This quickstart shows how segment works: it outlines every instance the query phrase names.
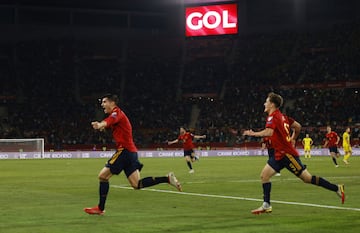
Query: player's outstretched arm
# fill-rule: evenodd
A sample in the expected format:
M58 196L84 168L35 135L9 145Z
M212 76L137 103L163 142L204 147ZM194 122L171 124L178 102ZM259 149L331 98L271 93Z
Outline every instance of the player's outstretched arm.
M197 139L205 139L206 137L206 135L194 135L194 138Z
M105 121L97 122L99 121L93 121L95 122L91 122L91 124L93 128L93 129L102 131L106 128L107 124Z
M254 131L250 129L251 130L245 130L243 133L244 136L248 136L261 137L268 137L272 136L274 130L270 128L265 128L265 129L261 131L255 132Z
M167 144L169 145L173 144L178 143L178 139L176 139L172 141L168 141Z

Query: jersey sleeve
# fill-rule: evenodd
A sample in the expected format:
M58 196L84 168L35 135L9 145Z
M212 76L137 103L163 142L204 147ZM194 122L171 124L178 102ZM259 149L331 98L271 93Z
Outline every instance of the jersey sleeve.
M107 127L109 127L117 123L121 120L122 114L119 114L119 113L115 111L113 112L106 118L103 120L107 123Z
M269 128L274 129L276 128L275 124L275 120L274 116L268 116L266 120L266 124L265 128Z

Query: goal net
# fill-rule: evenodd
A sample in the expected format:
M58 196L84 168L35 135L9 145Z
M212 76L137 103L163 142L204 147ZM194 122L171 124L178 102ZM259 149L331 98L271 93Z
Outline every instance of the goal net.
M25 158L43 158L44 156L44 139L42 138L34 138L32 139L0 139L0 159L4 159Z

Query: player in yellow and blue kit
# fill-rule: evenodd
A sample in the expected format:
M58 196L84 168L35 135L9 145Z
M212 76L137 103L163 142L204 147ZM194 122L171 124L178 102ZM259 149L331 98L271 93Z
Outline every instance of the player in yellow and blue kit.
M310 134L306 134L306 136L307 137L303 138L302 143L304 147L304 157L307 158L311 158L311 147L313 143L312 137L311 139L309 135Z
M343 143L344 157L343 161L345 164L349 164L348 160L352 154L352 150L350 140L350 134L351 130L348 126L343 134Z

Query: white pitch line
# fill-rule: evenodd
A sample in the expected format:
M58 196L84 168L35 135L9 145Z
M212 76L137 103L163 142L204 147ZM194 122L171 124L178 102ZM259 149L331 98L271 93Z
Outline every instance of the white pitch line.
M246 180L242 179L238 179L240 180L225 180L220 182L223 183L259 183L261 182L260 179L250 179ZM300 179L295 177L293 178L274 177L273 177L271 181L273 182L286 181L301 181ZM339 180L340 178L341 180L348 179L359 179L360 177L360 176L347 176L345 177L326 177L326 179L331 179L331 180L335 179ZM190 184L202 184L219 183L216 181L212 182L210 181L189 181L183 183Z
M194 193L186 192L182 192L167 190L144 188L146 189L142 189L142 191L148 191L153 192L166 193L182 195L197 196L204 197L217 198L226 199L241 200L250 201L263 202L263 200L261 199L251 198L232 196L218 195L210 194ZM360 208L341 207L337 206L332 206L316 204L309 203L293 202L271 200L272 203L277 203L282 204L293 205L304 206L322 208L328 209L349 210L356 211L360 211ZM111 187L123 189L133 190L133 188L132 187L116 185L111 185Z

